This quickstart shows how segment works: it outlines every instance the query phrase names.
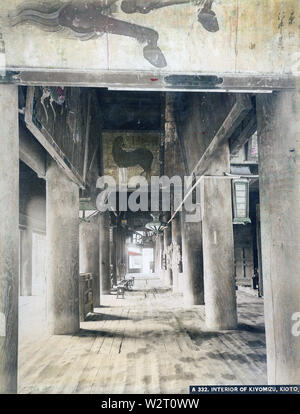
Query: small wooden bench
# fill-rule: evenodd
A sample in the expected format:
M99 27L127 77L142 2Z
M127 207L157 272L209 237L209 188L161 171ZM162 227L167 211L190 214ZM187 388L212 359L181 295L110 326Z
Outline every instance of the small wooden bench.
M124 286L118 285L117 288L117 299L121 298L124 299L125 297L125 290Z
M131 290L134 284L134 278L130 278L132 279L124 279L119 282L118 285L119 287L119 285L124 287L126 291L127 290Z
M131 290L134 284L134 278L130 278L132 279L123 279L120 281L118 283L116 287L117 295L117 300L119 297L124 298L125 294L125 290Z

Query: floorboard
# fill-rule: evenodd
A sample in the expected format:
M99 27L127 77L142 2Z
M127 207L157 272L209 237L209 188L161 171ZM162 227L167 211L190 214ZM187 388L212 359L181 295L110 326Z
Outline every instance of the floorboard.
M94 310L81 325L81 330L77 335L42 337L20 341L19 352L19 393L54 393L58 394L75 393L98 393L102 394L125 393L188 393L189 385L263 384L267 384L265 341L263 307L263 300L244 292L237 292L239 321L239 329L234 331L215 332L205 329L204 306L184 307L182 297L160 287L157 279L136 279L134 291L126 292L125 299L116 299L115 295L102 296L101 300L102 306Z

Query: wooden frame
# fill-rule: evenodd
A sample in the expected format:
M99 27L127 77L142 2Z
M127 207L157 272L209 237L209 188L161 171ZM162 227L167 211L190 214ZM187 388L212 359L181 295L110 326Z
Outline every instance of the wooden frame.
M33 121L33 108L35 88L31 86L28 87L26 103L25 116L25 120L27 127L30 131L45 149L49 154L64 170L66 174L70 179L72 181L76 183L81 189L85 188L84 180L76 170L63 152L57 145L55 140L45 128L42 124L40 130Z

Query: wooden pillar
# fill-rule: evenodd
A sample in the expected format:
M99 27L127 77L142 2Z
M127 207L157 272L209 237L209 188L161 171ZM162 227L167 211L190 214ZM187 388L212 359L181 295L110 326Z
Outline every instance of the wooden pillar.
M110 216L108 211L104 213L100 214L100 236L99 234L100 240L99 244L100 254L100 292L105 295L110 293L111 286L110 273L110 245L109 236Z
M113 276L113 285L116 285L117 283L117 259L116 254L117 256L116 247L116 230L117 230L115 226L111 226L110 229L110 270Z
M179 292L179 279L182 256L182 248L181 225L181 215L179 211L172 221L172 263L173 285L173 293Z
M94 307L100 306L100 283L99 272L100 268L99 263L99 214L90 218L88 222L82 221L79 227L80 233L79 241L80 259L80 273L93 273L93 303Z
M122 254L123 260L123 265L125 276L128 271L128 254L126 242L126 233L127 232L123 231L123 256Z
M155 240L154 247L154 273L159 274L160 266L160 258L161 254L160 247L160 239L158 235Z
M159 247L157 272L160 279L162 282L164 279L164 270L165 272L164 265L164 234L165 233L161 232L158 237L158 243Z
M172 266L172 230L171 225L168 225L164 231L164 252L166 263L166 268L164 274L164 284L169 287L171 287L173 283Z
M26 228L20 232L20 296L28 296L32 295L32 228Z
M210 329L218 330L237 329L237 312L235 283L234 260L234 250L233 233L231 180L223 177L225 172L230 172L230 153L227 141L219 150L206 173L208 176L202 178L201 187L202 224L203 240L203 253L205 298L205 306L206 326Z
M200 305L204 305L203 265L202 236L202 231L201 222L186 222L185 219L186 215L184 211L182 213L182 248L183 270L183 280L182 287L183 289L184 301L187 306Z
M236 329L237 325L236 293L235 286L234 261L233 227L232 220L231 181L225 178L203 177L202 185L203 209L203 221L202 225L203 233L204 282L205 290L205 306L206 326L210 329L219 330Z
M122 237L121 228L117 225L115 233L116 238L115 242L116 248L116 277L117 281L121 279L121 275L122 271L121 272L122 253L122 247L123 249L122 242Z
M117 229L117 233L119 234L119 239L118 237L119 243L119 253L119 264L118 262L119 270L119 278L121 279L125 277L127 272L127 263L128 259L127 256L126 235L126 230L121 226L120 225Z
M47 263L46 267L47 277L48 321L50 333L58 335L63 334L73 334L78 332L80 323L79 318L79 189L77 185L68 179L63 170L59 168L56 162L51 160L48 167L46 175L46 217L47 235Z
M18 285L19 263L19 147L18 124L18 89L16 86L4 85L0 85L0 92L1 123L0 134L0 144L1 148L0 155L0 263L0 393L17 393L18 338Z
M259 152L261 237L265 316L268 380L270 384L300 384L300 331L299 327L300 305L300 155L300 92L286 91L288 92L278 92L268 95L257 96L257 109Z

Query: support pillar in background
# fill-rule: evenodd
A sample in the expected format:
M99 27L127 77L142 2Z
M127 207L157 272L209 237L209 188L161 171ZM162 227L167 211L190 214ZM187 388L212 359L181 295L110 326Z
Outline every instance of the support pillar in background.
M122 279L124 276L124 269L122 264L123 258L123 235L122 230L118 225L115 232L116 238L116 242L115 240L116 246L116 272L117 281Z
M203 177L202 182L202 218L204 271L205 301L205 307L206 325L209 329L222 330L236 329L237 325L236 293L235 286L234 259L233 225L232 222L232 210L231 181L225 178Z
M182 249L183 271L183 277L182 286L185 306L202 305L204 304L204 295L203 272L203 262L202 239L202 235L201 222L185 222L186 213L183 211L181 216L182 218Z
M127 269L127 253L126 238L126 234L124 230L122 233L122 243L123 247L122 252L122 260L123 264L124 274L126 277Z
M299 92L290 91L257 96L257 109L259 154L260 192L260 204L262 259L264 295L268 382L272 384L300 384L300 330L299 326L300 316L300 168L300 97Z
M111 226L110 229L110 272L112 273L113 279L113 285L117 285L117 260L116 241L116 230L117 230L115 226Z
M155 238L154 251L154 273L158 275L159 275L160 271L161 257L161 248L160 241L160 237L159 235Z
M126 235L125 231L122 231L122 256L121 254L122 262L123 274L125 278L128 268L128 264L127 266L128 258L127 252L126 239Z
M171 222L172 230L172 247L173 245L172 254L172 263L173 285L173 292L175 293L180 291L180 283L179 279L180 275L180 270L182 257L182 248L181 225L181 215L179 211Z
M19 147L18 114L18 87L9 85L0 85L0 92L1 123L0 136L0 144L1 148L0 155L0 227L0 394L17 393L18 346L18 286L19 264Z
M32 228L28 227L25 229L20 231L20 245L21 249L20 256L20 296L28 296L32 295Z
M110 274L110 240L109 236L110 218L109 211L104 213L100 213L100 236L99 234L100 240L99 244L100 254L100 291L102 295L110 294L111 285Z
M46 221L47 229L47 266L46 264L47 277L48 321L50 333L58 335L63 334L73 334L78 332L80 326L79 313L79 189L77 185L68 179L63 170L59 167L55 161L51 160L48 167L46 175L46 211L47 217Z
M81 221L79 228L80 266L80 273L92 273L93 277L93 303L94 307L100 306L100 280L99 273L100 269L99 262L99 214L90 218L89 222Z
M165 272L164 265L164 232L160 233L157 239L159 248L158 258L157 273L161 281L165 280L164 279L164 270Z
M170 224L169 224L164 231L164 253L166 262L165 266L166 268L164 274L164 282L165 286L170 287L171 287L173 283L172 266L172 229ZM167 222L169 218L166 214L165 219L166 223Z

